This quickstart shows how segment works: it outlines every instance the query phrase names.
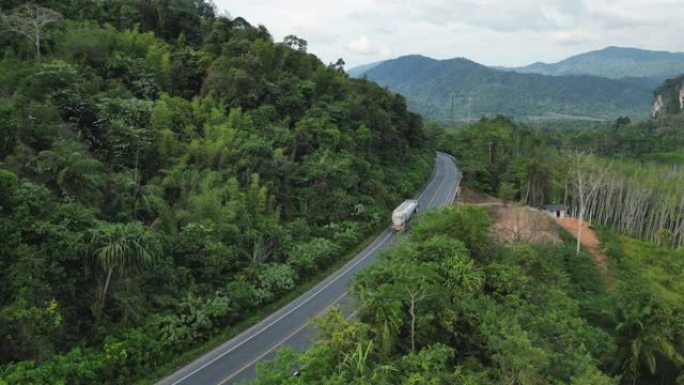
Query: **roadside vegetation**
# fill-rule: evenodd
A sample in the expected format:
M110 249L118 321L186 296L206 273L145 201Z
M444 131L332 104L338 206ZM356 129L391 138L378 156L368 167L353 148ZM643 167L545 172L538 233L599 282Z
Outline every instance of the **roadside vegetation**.
M428 213L403 244L385 254L379 263L359 275L353 289L359 301L356 319L345 319L334 309L318 320L320 338L308 352L297 354L284 349L276 361L262 364L255 384L432 384L453 383L476 384L684 384L684 289L680 279L684 272L681 237L683 192L680 165L669 164L666 160L683 151L681 114L633 124L621 117L612 128L559 131L527 128L500 116L436 134L439 149L456 155L467 187L499 196L500 202L480 198L470 189L463 190L479 202L474 205L456 205L439 212ZM545 229L521 237L526 212L507 205L516 201L537 207L547 203L566 203L579 230L591 221L599 231L600 237L592 243L593 250L583 250L580 243L559 228L562 243L531 241ZM588 255L586 251L601 253L601 263ZM289 376L292 367L300 368L300 377Z
M682 270L658 269L658 277L638 273L651 262L644 255L612 247L611 256L620 260L621 273L614 290L608 291L602 276L585 253L576 254L572 240L557 244L532 245L518 242L505 246L490 238L490 220L484 207L459 205L427 214L404 243L385 254L378 263L360 274L353 288L359 302L357 318L345 319L339 311L331 311L318 320L319 339L308 352L297 354L284 349L275 362L261 364L256 384L440 384L444 383L485 384L674 384L681 380L684 324L684 294L678 281ZM675 252L631 240L648 249L676 258ZM667 292L658 289L663 278L671 282ZM290 376L293 366L300 369L300 377Z
M609 285L580 245L561 232L552 242L525 243L518 228L501 242L491 236L492 221L484 207L451 207L441 212L427 212L404 242L359 276L352 290L360 301L356 319L348 320L335 310L318 320L321 338L305 353L282 352L278 361L262 364L256 384L492 384L684 384L684 295L681 281L684 238L684 114L672 103L656 119L633 123L622 117L609 127L559 130L522 126L500 115L455 129L425 130L419 116L408 111L404 98L363 79L349 79L342 60L326 64L307 51L307 41L291 35L276 43L264 26L254 26L242 18L219 15L208 0L19 1L9 0L0 4L0 314L0 384L131 384L166 370L174 359L205 348L219 335L232 335L269 309L298 292L387 223L393 206L414 194L430 175L435 147L456 156L467 186L508 201L536 207L549 203L565 203L576 217L595 224L616 279ZM301 377L289 376L293 367L301 368Z
M0 69L0 369L0 384L129 384L213 337L284 297L337 261L387 222L387 214L396 203L414 194L430 175L433 153L427 149L420 118L407 111L403 98L364 80L350 79L342 70L342 62L326 65L307 51L307 41L291 35L276 43L264 26L253 26L241 18L218 16L210 2L190 0L167 2L131 1L45 1L26 6L23 1L2 2ZM16 29L40 16L45 24L30 37Z

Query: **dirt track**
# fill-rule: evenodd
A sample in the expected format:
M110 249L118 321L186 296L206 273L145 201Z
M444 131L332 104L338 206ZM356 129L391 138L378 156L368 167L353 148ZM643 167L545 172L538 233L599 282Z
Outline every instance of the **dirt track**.
M589 222L582 222L582 228L581 243L587 250L598 268L604 277L609 288L612 288L614 282L614 278L611 271L608 258L601 250L599 241L597 235L591 228ZM577 218L570 217L556 219L556 222L564 228L576 238L579 227L579 222Z

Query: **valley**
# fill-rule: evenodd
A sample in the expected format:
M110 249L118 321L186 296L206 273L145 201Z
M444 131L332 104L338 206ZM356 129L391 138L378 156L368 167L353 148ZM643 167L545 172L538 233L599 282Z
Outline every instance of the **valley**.
M677 3L635 11L630 2L603 4L549 2L537 7L514 0L509 4L412 2L292 3L195 0L36 0L0 2L0 285L0 385L162 384L346 385L491 384L528 385L659 385L684 383L684 91L684 53L614 46L618 44L681 48L668 32L684 14ZM488 66L457 55L462 51L504 65ZM518 66L540 56L551 60Z
M554 64L536 63L521 68L488 67L463 58L436 60L418 55L399 57L349 69L348 73L354 77L365 77L404 95L411 109L431 119L447 123L468 122L483 116L492 117L501 114L523 122L584 121L610 122L621 116L629 116L635 119L648 117L650 110L646 107L653 101L653 90L667 79L679 76L684 66L684 54L616 47L610 47L573 56Z

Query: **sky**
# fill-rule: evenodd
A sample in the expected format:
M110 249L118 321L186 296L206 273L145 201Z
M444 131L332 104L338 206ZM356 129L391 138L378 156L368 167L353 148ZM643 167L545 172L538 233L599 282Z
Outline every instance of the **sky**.
M221 14L226 12L232 17L242 16L253 25L264 24L277 42L285 36L293 34L308 41L308 52L314 53L327 64L343 57L348 68L358 65L409 54L420 54L439 59L463 57L488 65L519 66L538 61L555 62L572 55L609 46L633 47L657 50L684 51L684 0L386 0L213 0Z

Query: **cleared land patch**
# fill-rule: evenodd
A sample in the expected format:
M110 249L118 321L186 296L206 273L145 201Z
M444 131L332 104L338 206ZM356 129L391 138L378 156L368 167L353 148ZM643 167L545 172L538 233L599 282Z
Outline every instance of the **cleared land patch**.
M494 222L490 230L491 234L501 243L510 243L521 241L535 244L562 243L557 226L552 218L537 209L513 203L504 204L500 199L468 188L463 188L456 203L482 206L488 211Z
M538 209L513 203L504 204L500 199L472 189L464 187L455 204L466 204L484 207L488 211L494 222L490 229L490 233L500 242L507 244L520 241L532 244L554 244L562 242L558 226L562 227L576 238L579 224L576 218L569 217L554 219ZM586 220L583 224L581 244L586 249L605 280L609 288L613 287L615 278L610 266L608 257L601 251L599 239Z

